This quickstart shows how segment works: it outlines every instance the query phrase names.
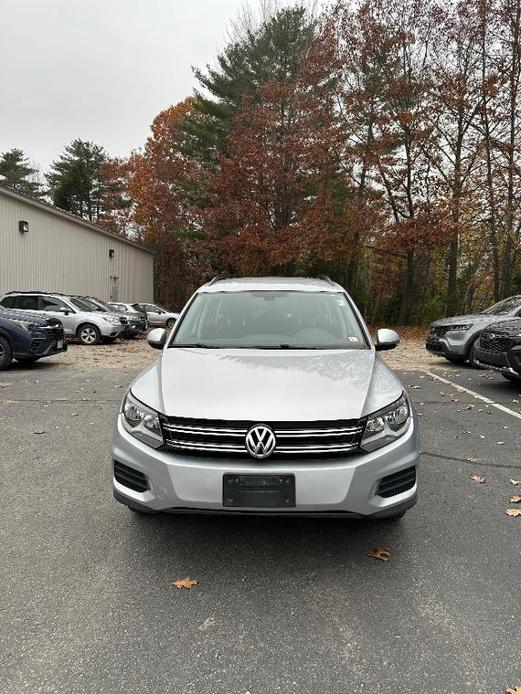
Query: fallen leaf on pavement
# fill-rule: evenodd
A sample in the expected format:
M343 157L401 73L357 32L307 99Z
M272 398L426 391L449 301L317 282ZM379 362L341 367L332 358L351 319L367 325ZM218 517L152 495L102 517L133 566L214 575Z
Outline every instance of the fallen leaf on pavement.
M515 517L521 516L521 509L510 509L510 508L506 510L506 514L510 516Z
M34 431L33 434L39 435L47 433L46 431L42 430L40 431Z
M503 441L499 441L498 440L497 445L504 445L504 442Z
M521 485L521 480L518 480L510 479L511 484L515 486Z
M507 687L506 692L506 694L521 694L521 685L519 686L517 686L514 688Z
M390 554L390 550L386 547L378 547L372 552L368 553L367 557L378 559L384 561L388 561Z
M171 584L172 586L179 590L184 588L189 589L198 584L197 580L186 577L186 578L174 580Z
M521 503L521 495L515 495L510 498L510 502L513 503Z
M486 481L486 477L482 476L476 474L471 476L471 479L481 484L485 483Z
M476 463L478 460L478 458L475 458L471 457L466 459L466 462L472 463Z
M468 410L472 410L474 409L474 405L470 404L468 405L467 405L465 409Z

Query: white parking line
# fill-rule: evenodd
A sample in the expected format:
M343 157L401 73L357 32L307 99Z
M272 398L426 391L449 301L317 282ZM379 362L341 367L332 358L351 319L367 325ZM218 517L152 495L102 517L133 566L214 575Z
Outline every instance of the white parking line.
M484 396L460 385L431 372L425 372L431 377L455 388L460 392L464 392L481 401L499 410L519 419L521 419L521 413L515 411Z

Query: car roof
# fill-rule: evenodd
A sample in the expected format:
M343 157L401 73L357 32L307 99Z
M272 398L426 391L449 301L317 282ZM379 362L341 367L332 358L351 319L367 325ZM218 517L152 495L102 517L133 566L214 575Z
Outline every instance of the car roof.
M197 293L210 293L272 290L277 291L326 292L346 292L341 286L326 277L317 278L299 277L251 277L231 278L217 277L201 287Z

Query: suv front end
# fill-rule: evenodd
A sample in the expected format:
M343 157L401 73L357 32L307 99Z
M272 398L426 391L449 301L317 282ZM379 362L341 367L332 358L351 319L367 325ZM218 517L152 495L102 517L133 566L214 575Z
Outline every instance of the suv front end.
M373 345L362 318L342 288L324 281L230 280L219 288L202 287L198 294L222 293L223 307L215 311L216 335L224 331L230 344L220 347L200 342L205 326L194 343L185 342L194 321L191 301L169 337L163 330L154 331L148 338L154 347L165 345L160 359L135 380L123 400L113 436L113 486L116 499L137 512L157 511L256 514L336 515L346 517L397 518L417 502L418 424L413 408L398 379L376 354L376 349L391 348L397 341ZM241 308L240 299L226 294L239 293L244 283L244 292L260 292L269 325L269 344L238 346L251 340L242 335L250 319L255 339L261 343L259 311ZM338 344L316 345L328 329L341 331L335 317L328 327L323 324L321 301L327 311L347 314L348 334ZM297 344L272 344L274 326L301 338ZM299 309L295 293L303 292L302 306L315 303L317 310Z

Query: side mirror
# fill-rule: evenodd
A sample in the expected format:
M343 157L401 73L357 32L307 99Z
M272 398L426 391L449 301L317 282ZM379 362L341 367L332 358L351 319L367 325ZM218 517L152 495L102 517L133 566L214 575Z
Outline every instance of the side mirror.
M386 329L379 329L377 332L377 338L376 342L375 347L377 351L383 351L393 349L399 344L400 340L399 336L394 330Z
M57 311L65 315L69 315L70 314L70 310L68 308L64 307L60 307Z
M149 333L147 339L150 346L155 349L162 349L166 342L167 336L167 332L162 328L156 328Z

